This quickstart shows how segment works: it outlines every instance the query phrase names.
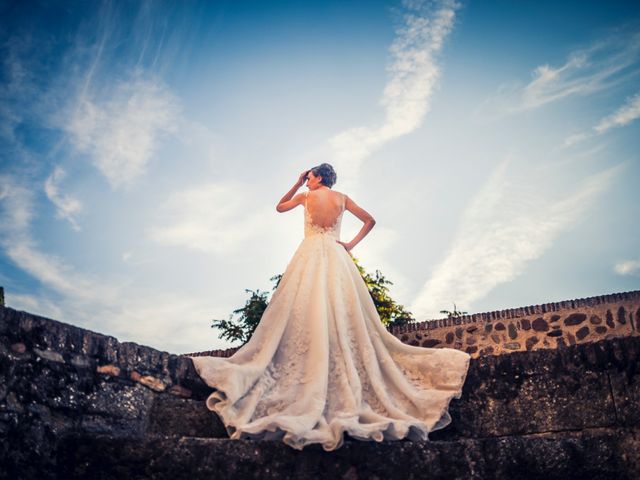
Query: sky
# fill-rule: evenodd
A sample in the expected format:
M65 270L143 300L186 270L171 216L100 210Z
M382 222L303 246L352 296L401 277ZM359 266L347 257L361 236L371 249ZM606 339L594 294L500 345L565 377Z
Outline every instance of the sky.
M271 277L283 272L303 236L303 208L277 213L275 206L304 170L328 161L338 173L334 190L344 192L376 219L376 226L351 252L369 273L378 269L393 283L390 294L420 321L442 317L443 309L475 313L639 289L640 285L640 3L633 1L268 1L35 1L0 1L0 280L9 306L176 354L231 347L210 324L244 305L250 290L272 291ZM352 240L362 223L346 212L342 224L342 240Z

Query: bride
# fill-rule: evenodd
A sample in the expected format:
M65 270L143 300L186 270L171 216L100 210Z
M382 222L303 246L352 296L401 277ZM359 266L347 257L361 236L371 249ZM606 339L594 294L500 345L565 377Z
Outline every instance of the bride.
M304 207L304 237L294 253L255 331L249 341L230 357L191 357L196 370L206 384L216 389L206 400L207 407L216 412L224 424L231 439L255 439L280 440L298 450L316 442L328 451L339 448L344 442L343 433L360 440L428 440L428 433L446 426L452 421L448 409L451 398L460 398L471 357L466 352L448 348L422 348L404 344L383 326L367 287L349 253L374 226L376 220L344 193L332 190L337 176L331 165L324 163L301 174L295 185L282 198L276 208L278 212L286 212L300 205ZM340 241L341 219L346 209L365 223L351 242ZM305 181L309 191L295 194Z

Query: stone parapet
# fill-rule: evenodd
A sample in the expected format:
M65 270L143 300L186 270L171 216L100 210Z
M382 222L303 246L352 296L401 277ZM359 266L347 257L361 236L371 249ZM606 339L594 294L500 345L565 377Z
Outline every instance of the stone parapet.
M640 291L626 292L517 308L414 323L395 329L391 332L407 344L433 348L444 347L464 350L475 358L482 355L555 348L624 336L636 336L640 330Z

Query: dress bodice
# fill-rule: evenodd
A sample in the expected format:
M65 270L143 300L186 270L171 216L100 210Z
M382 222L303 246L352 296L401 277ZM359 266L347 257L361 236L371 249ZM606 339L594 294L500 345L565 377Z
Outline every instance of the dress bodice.
M333 225L329 227L320 226L313 223L312 217L307 204L308 194L310 192L305 192L304 213L304 236L307 237L314 235L322 234L329 235L338 239L340 238L340 234L341 222L345 207L346 196L342 195L341 209Z

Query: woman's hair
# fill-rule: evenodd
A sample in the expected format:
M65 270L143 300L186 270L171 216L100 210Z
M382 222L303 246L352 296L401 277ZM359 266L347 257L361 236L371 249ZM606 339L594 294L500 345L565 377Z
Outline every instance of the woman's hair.
M330 164L326 163L321 164L311 169L315 176L321 176L321 183L330 188L335 184L337 179L337 175L333 168Z

